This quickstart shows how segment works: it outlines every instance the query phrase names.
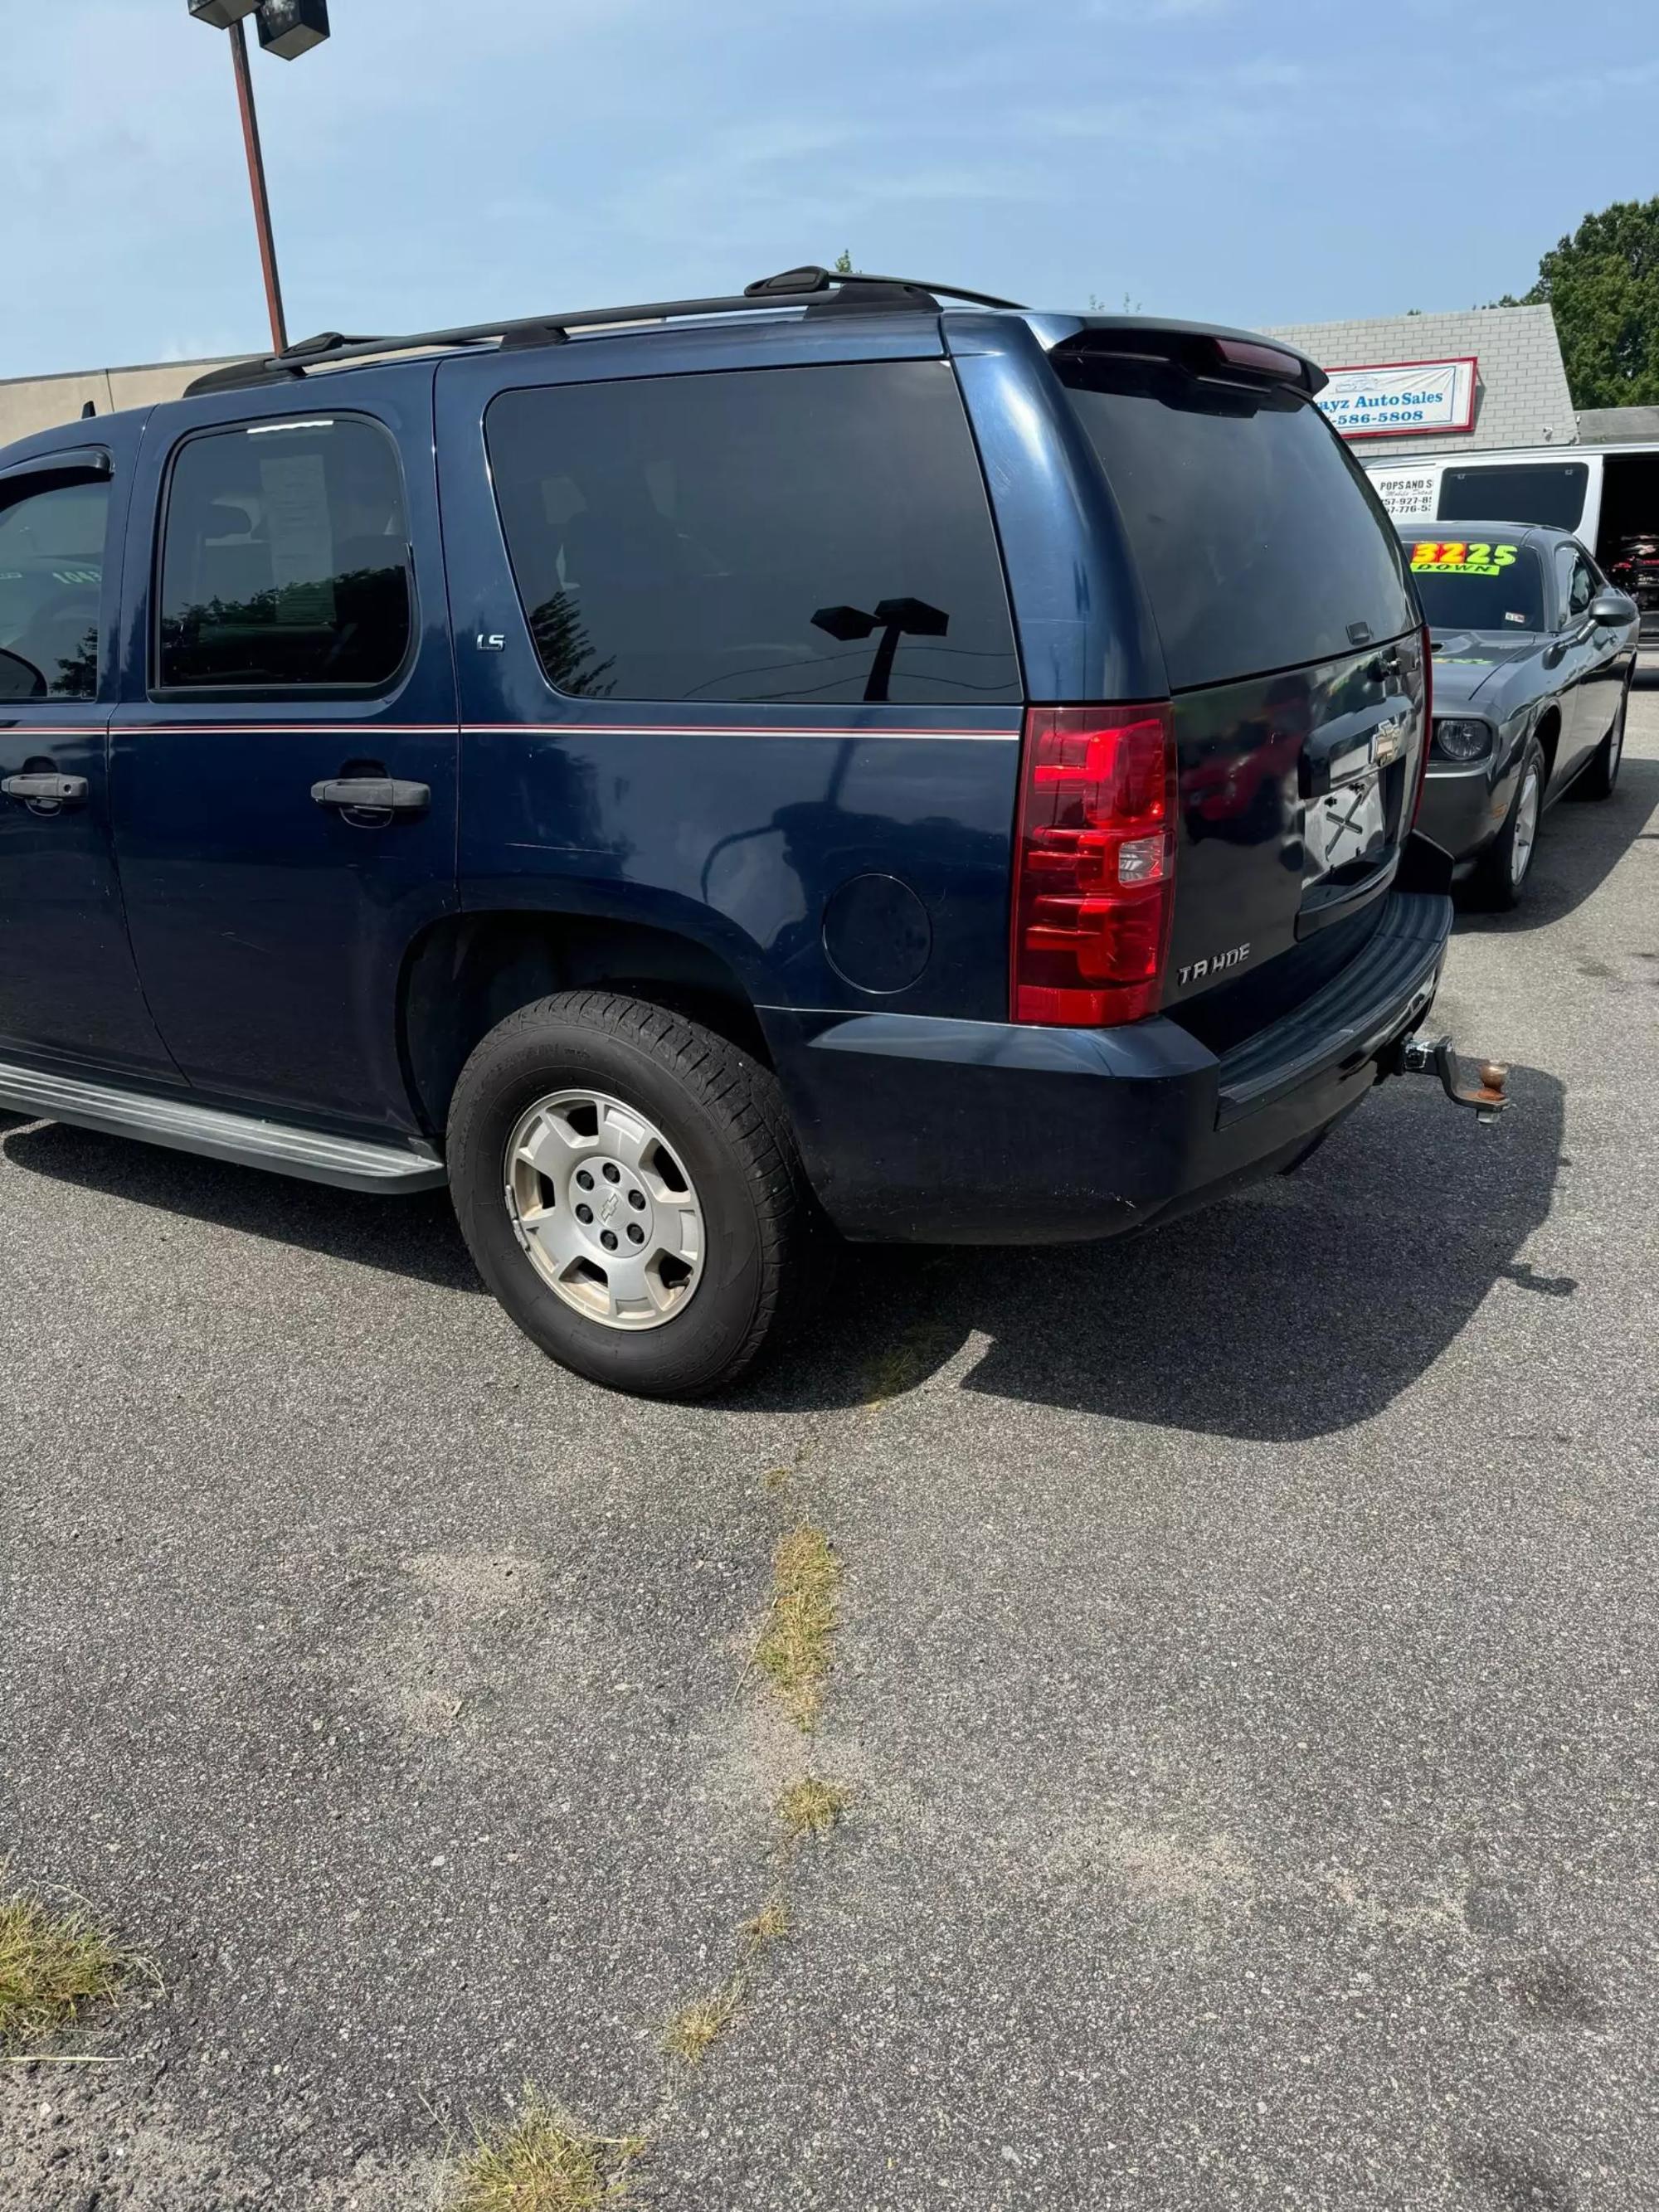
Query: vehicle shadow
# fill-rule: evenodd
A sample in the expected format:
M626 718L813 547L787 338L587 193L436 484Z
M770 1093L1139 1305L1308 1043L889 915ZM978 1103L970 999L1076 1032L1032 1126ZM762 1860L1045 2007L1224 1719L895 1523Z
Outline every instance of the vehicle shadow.
M1613 797L1604 802L1577 801L1570 794L1545 815L1542 831L1519 908L1507 914L1460 912L1459 927L1473 932L1517 934L1547 926L1573 911L1597 890L1632 843L1640 839L1659 800L1659 759L1632 757L1627 751Z
M1518 1255L1548 1213L1562 1144L1565 1091L1553 1076L1521 1067L1511 1073L1512 1109L1494 1128L1480 1127L1425 1079L1390 1083L1338 1131L1296 1177L1275 1179L1148 1236L1101 1244L1019 1249L849 1249L829 1304L801 1339L718 1402L735 1412L824 1413L893 1401L929 1383L977 1336L989 1341L956 1388L981 1395L1243 1440L1292 1441L1333 1432L1376 1415L1418 1378L1462 1331L1498 1279L1558 1300L1575 1294L1571 1279L1538 1275ZM27 1123L0 1135L0 1153L14 1167L143 1206L466 1293L483 1291L443 1194L395 1200L336 1191L53 1124Z
M1498 1126L1482 1128L1424 1080L1392 1083L1341 1127L1304 1170L1133 1241L1037 1250L852 1254L831 1312L856 1318L820 1327L815 1343L767 1371L739 1401L805 1410L894 1397L931 1379L976 1332L991 1340L959 1387L976 1394L1231 1438L1288 1442L1331 1433L1376 1415L1415 1381L1461 1333L1499 1279L1558 1299L1573 1295L1575 1282L1537 1274L1518 1258L1526 1240L1547 1216L1560 1156L1565 1093L1554 1077L1524 1067L1511 1073L1512 1108Z
M342 1191L53 1122L7 1117L0 1121L0 1156L16 1168L185 1218L253 1235L449 1289L485 1294L444 1192L394 1198Z

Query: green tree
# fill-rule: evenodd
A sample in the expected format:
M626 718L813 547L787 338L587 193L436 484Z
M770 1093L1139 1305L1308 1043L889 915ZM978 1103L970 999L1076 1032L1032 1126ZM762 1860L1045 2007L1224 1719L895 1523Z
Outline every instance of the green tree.
M1577 231L1542 257L1537 283L1520 301L1506 296L1499 306L1548 304L1553 311L1575 405L1580 409L1632 404L1659 404L1659 197L1644 203L1619 203L1585 218Z
M844 247L838 255L834 264L835 272L845 275L853 273L854 265L849 248Z

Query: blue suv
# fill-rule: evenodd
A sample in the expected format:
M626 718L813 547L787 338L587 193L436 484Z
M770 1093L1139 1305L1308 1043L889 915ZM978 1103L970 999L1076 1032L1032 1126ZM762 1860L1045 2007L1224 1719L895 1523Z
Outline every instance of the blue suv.
M515 1321L552 1356L605 1384L673 1396L734 1377L805 1295L837 1238L975 1243L1086 1240L1159 1221L1244 1179L1288 1168L1417 1048L1450 926L1445 860L1414 836L1429 684L1419 611L1388 518L1314 403L1321 372L1259 337L1140 319L1041 313L945 288L798 269L734 297L593 311L402 339L328 337L203 378L181 401L43 433L0 453L0 1105L362 1191L449 1189L479 1271Z

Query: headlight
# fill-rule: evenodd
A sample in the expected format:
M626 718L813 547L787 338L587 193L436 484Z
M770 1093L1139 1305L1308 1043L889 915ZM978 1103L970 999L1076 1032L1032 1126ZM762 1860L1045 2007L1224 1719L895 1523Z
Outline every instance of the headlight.
M1433 749L1443 759L1462 764L1474 762L1486 757L1492 749L1492 735L1491 726L1480 720L1449 718L1435 721L1433 730Z

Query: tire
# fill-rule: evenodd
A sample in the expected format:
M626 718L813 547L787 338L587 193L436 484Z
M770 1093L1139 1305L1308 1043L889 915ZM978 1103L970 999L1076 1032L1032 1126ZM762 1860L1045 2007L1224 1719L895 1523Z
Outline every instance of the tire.
M1611 730L1577 780L1573 789L1587 799L1607 799L1612 796L1617 784L1622 762L1629 699L1634 672L1622 690L1618 711Z
M805 1180L776 1078L738 1048L697 1023L635 998L585 990L544 998L507 1018L477 1045L460 1074L449 1111L447 1154L453 1200L464 1237L487 1285L522 1331L558 1363L603 1386L655 1398L694 1399L732 1382L804 1309L834 1241Z
M1523 753L1515 794L1503 827L1482 856L1468 883L1468 902L1491 911L1510 910L1518 904L1533 865L1541 818L1547 774L1544 753L1535 737L1528 738Z

